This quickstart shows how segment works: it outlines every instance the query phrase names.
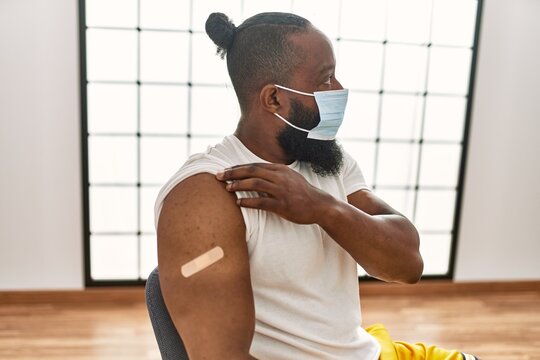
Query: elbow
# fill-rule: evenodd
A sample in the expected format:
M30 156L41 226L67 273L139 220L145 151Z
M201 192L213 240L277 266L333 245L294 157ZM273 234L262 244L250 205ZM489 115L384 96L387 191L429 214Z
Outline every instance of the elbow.
M408 275L404 281L407 284L415 284L419 282L423 273L424 268L424 264L423 259L419 250L420 242L418 231L413 227L413 234L414 242L416 246L414 246L414 250L410 257L410 266L409 270Z
M407 272L407 276L402 279L402 282L406 284L415 284L419 282L423 273L423 271L424 265L423 260L419 252L413 256L412 264Z
M374 269L368 269L364 268L369 275L382 281L401 284L416 284L421 280L424 264L419 251L408 258L407 262L402 264L399 268L395 268L386 272L378 271Z

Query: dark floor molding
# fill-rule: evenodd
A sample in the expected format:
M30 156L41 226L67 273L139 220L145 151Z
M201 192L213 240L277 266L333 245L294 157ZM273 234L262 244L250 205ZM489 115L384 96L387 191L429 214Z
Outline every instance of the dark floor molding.
M367 282L361 282L360 287L361 296L419 295L423 296L452 295L462 296L467 294L490 293L521 292L540 292L540 280L536 281L481 282L462 282L458 283L447 280L425 280L413 285L392 284L371 281ZM93 287L83 290L4 291L0 291L0 304L64 304L93 303L97 305L101 303L112 304L141 303L145 302L144 288L140 286L124 287Z
M484 293L515 292L540 292L540 280L530 281L478 282L454 282L450 280L423 280L416 284L412 285L408 285L378 282L365 282L360 284L360 292L362 296L397 295L420 295L424 296L431 295L462 295Z
M145 302L144 288L140 286L128 287L123 286L121 287L106 287L100 288L96 287L80 290L54 290L32 291L0 291L0 304L17 304L26 303L30 304L51 303L59 304L96 303L94 304L105 303L109 304L114 303L123 304Z

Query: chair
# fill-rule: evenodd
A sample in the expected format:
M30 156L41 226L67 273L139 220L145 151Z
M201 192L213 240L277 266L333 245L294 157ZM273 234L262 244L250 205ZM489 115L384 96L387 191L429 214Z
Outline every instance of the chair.
M161 355L163 360L189 360L185 347L181 338L176 329L164 302L159 281L159 272L157 266L151 273L147 280L145 289L147 306L154 333L156 338Z

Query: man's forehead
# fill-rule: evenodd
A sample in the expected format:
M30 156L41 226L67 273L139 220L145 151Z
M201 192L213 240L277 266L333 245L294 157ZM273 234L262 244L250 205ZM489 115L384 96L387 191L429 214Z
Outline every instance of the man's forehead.
M296 46L300 47L305 56L306 61L305 62L304 67L312 69L309 70L319 73L329 71L335 67L335 59L332 44L328 38L322 32L315 28L311 28L306 32L298 33L291 36L290 41Z

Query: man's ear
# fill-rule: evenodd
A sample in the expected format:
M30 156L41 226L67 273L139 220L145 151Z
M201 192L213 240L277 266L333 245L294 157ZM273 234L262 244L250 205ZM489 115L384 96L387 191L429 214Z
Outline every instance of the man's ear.
M263 87L260 92L259 96L260 106L265 110L271 113L277 113L281 112L284 107L288 106L288 98L284 97L277 87L271 84L268 84Z

